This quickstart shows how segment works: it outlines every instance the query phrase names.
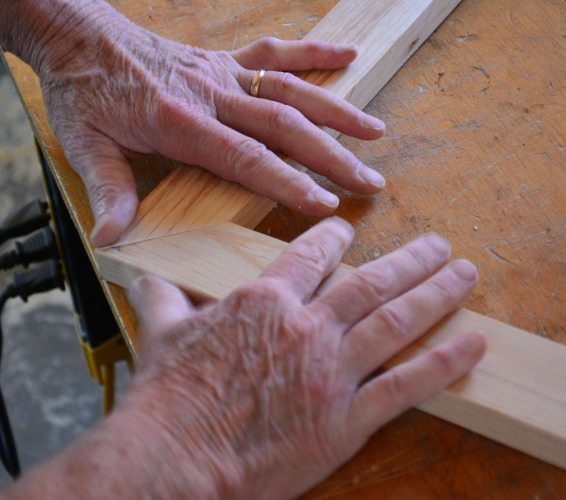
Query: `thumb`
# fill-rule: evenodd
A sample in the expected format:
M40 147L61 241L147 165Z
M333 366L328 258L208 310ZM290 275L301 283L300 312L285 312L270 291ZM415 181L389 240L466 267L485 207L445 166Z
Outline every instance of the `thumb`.
M80 142L69 145L65 150L71 165L81 177L87 190L91 207L95 220L95 225L91 234L91 242L96 246L106 246L116 242L129 225L135 214L139 201L130 165L118 146L113 140L98 132L84 135Z
M195 309L185 294L177 287L155 276L145 275L134 280L128 292L131 303L135 310L141 332L141 341L154 336L162 335L191 315Z

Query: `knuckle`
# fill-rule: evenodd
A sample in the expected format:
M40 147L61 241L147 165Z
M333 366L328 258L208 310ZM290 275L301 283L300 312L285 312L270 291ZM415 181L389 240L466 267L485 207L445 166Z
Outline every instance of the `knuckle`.
M278 97L288 96L296 93L299 87L301 80L293 75L289 73L278 73L275 79L274 86L275 92Z
M406 248L412 260L417 264L419 272L424 275L430 275L434 270L432 265L425 257L426 253L421 251L420 245L410 245Z
M327 51L327 45L325 42L319 41L311 41L306 45L306 49L312 54L310 55L317 55L321 53L326 53Z
M330 261L327 249L320 242L314 241L301 241L294 244L289 253L294 256L300 264L304 264L320 272L324 271L326 262Z
M341 121L351 121L350 117L345 116L345 101L332 94L324 89L319 89L318 99L322 105L319 115L317 117L317 125L323 125L330 126L331 123Z
M447 352L443 350L432 350L430 354L432 361L435 367L442 377L447 377L453 374L455 370L455 362Z
M272 304L278 302L283 292L283 287L277 279L266 279L260 279L248 284L244 285L235 291L233 295L237 304L241 305L248 304L256 305L263 304Z
M439 297L443 303L452 302L454 298L459 295L458 284L453 280L446 276L439 276L435 279L431 280L430 285L432 289L433 294Z
M278 49L280 41L275 38L271 37L265 37L252 44L256 52L256 62L263 66L269 66L273 69L277 69L278 64L276 64Z
M227 163L232 171L234 179L239 182L246 178L251 176L258 172L261 166L262 161L264 161L267 151L266 147L262 144L251 139L249 139L242 142L233 149L228 152L228 158Z
M377 311L377 315L379 319L385 326L388 331L388 333L397 338L404 340L408 339L411 334L411 320L408 314L405 314L401 308L397 305L394 305L389 303L381 307Z
M409 405L411 390L411 384L407 372L401 369L393 368L388 374L387 381L387 385L386 385L389 398L396 407L400 409L403 409Z
M314 259L306 258L300 253L294 250L291 250L287 252L285 260L286 270L292 274L301 276L304 279L312 278L317 276L321 277L324 273L325 268L324 263L318 261Z
M356 286L373 300L374 303L380 304L386 302L386 298L389 291L393 284L394 279L392 270L389 266L369 267L369 266L356 273Z
M99 206L103 204L109 205L123 194L124 188L109 180L107 181L101 181L90 184L87 188L89 199L92 206Z
M271 108L268 122L271 130L276 133L287 132L291 129L297 128L302 120L302 115L296 110L290 107L280 104L274 104Z
M319 189L320 186L314 182L312 178L305 172L300 172L294 169L291 173L292 177L290 183L292 183L292 186L297 197L301 197L305 199L311 198L314 190Z
M256 42L256 47L265 53L269 55L274 55L277 48L279 42L276 38L272 37L263 37Z
M317 332L320 328L321 321L317 315L313 314L294 314L296 315L289 316L286 325L286 331L295 335L311 335Z
M192 109L185 106L179 106L179 103L172 97L162 93L156 98L155 113L155 117L159 120L159 124L165 125L169 123L174 123L176 124L182 122L186 117L186 110L192 111Z

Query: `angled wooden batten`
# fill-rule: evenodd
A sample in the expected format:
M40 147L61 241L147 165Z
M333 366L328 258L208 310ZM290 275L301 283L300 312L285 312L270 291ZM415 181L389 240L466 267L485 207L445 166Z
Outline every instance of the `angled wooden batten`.
M101 278L126 288L139 273L151 273L175 283L196 300L221 299L239 286L258 277L263 269L278 256L287 244L252 230L275 205L272 201L252 193L241 186L221 179L198 167L189 166L176 169L142 202L133 224L117 245L96 251ZM424 337L393 359L388 366L404 361L466 331L483 330L489 338L489 351L471 375L419 406L422 410L566 469L566 393L561 386L566 377L566 347L466 310L462 309L430 330ZM407 59L458 4L460 0L342 0L306 38L336 43L357 43L360 49L359 58L350 67L334 72L313 71L304 76L307 81L322 86L362 108L372 99ZM352 272L352 267L341 265L328 282L336 280ZM294 167L302 168L290 160L286 160Z

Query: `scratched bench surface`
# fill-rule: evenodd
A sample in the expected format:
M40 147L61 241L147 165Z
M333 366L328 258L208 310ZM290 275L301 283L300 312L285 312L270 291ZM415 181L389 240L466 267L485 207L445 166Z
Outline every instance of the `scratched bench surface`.
M367 164L383 172L389 182L385 192L371 200L338 191L342 201L337 214L353 223L358 233L345 261L357 266L392 250L425 231L435 231L450 239L455 257L469 258L479 269L481 280L468 308L566 345L566 126L566 1L533 2L529 0L465 0L368 106L367 111L386 120L387 136L377 143L364 143L344 137L340 140ZM309 499L557 499L566 498L566 472L414 410L384 428L357 457L305 497ZM289 39L302 39L335 4L336 0L301 1L201 0L186 2L171 0L117 0L110 2L138 24L170 39L211 49L232 50L266 35ZM10 66L41 143L50 160L73 217L92 256L87 239L94 223L82 183L70 168L49 127L37 80L29 68L8 54ZM288 242L316 222L278 206L257 229ZM140 196L145 196L175 165L161 158L152 158L135 165ZM135 318L119 288L103 285L124 331L135 347Z

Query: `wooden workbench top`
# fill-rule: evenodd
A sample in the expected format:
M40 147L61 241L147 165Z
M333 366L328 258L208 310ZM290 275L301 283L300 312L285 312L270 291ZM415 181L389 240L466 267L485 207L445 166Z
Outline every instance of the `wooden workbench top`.
M341 141L367 164L381 171L389 181L385 192L371 200L336 190L342 201L337 214L352 222L357 231L356 241L344 261L357 266L392 250L425 231L437 231L452 242L454 257L470 259L479 268L480 282L468 308L566 345L566 62L566 2L562 0L465 0L407 63L365 110L387 122L386 136L378 143L365 143L342 136ZM566 472L414 410L382 429L356 458L308 495L308 499L557 499L566 498ZM116 0L109 2L140 25L172 40L219 50L238 48L264 35L299 40L333 7L337 0L274 0L266 2L247 0L197 0L193 2L170 0ZM8 54L9 64L38 138L91 257L93 252L87 240L94 222L83 185L68 164L48 124L37 79L28 67ZM317 221L278 206L257 229L288 242ZM134 165L140 196L145 196L175 165L155 156ZM104 285L124 332L135 342L135 320L120 288Z

